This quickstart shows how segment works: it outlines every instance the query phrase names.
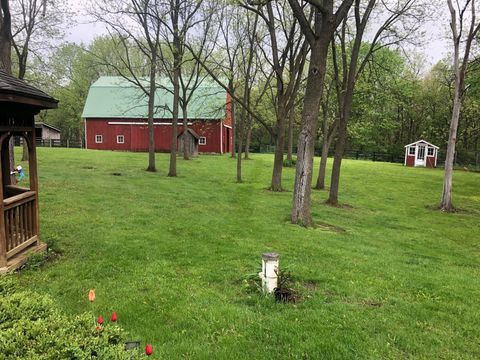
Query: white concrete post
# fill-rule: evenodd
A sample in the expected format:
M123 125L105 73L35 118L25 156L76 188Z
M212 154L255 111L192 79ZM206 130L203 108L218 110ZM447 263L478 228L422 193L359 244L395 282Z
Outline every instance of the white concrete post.
M262 256L262 272L259 273L260 278L262 279L262 283L263 291L271 294L278 285L278 279L279 259L279 255L275 253L263 253Z

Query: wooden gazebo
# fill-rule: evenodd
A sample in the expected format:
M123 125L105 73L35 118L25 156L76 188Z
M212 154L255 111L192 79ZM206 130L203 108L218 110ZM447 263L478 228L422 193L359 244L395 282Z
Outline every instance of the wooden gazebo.
M43 92L16 78L0 70L0 223L0 273L14 270L23 264L28 253L46 250L46 245L40 241L39 232L38 197L38 186L36 152L35 145L35 126L34 117L40 110L56 108L58 101ZM10 173L15 164L11 164L11 157L9 142L12 137L23 137L28 145L29 159L28 173L29 183L28 187L17 185L15 179Z

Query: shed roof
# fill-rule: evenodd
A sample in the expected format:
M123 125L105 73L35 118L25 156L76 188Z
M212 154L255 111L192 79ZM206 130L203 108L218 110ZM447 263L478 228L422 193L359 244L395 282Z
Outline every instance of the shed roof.
M57 128L43 122L35 122L35 127L38 128L42 127L46 127L52 130L60 133L62 131Z
M189 128L187 128L187 132L191 134L194 138L198 140L200 137L193 129ZM178 132L177 138L181 136L184 132L183 128L179 133Z
M26 82L11 75L0 69L0 101L3 102L18 103L32 105L42 108L56 108L58 101L44 92L30 85Z
M415 142L405 145L404 147L407 147L418 144L419 143L424 143L428 145L429 146L433 147L437 149L439 149L439 147L428 142L422 139L420 140L419 140Z
M148 113L148 99L140 88L123 77L117 77L103 76L91 85L82 115L83 118L146 118ZM204 81L195 91L188 106L187 113L189 119L223 119L225 115L226 93L223 88L210 81ZM164 79L159 80L155 98L155 118L160 119L168 119L172 118L171 111L173 100L173 87L171 83L168 79ZM148 79L141 79L141 80L148 88Z

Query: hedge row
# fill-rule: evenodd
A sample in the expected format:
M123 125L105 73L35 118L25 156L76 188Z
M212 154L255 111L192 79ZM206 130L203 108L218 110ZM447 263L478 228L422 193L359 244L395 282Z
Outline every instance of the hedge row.
M47 296L18 290L11 276L0 276L0 359L80 359L130 359L131 355L125 349L125 333L122 328L115 324L98 325L92 315L85 314L77 316L69 316L57 309L53 300Z

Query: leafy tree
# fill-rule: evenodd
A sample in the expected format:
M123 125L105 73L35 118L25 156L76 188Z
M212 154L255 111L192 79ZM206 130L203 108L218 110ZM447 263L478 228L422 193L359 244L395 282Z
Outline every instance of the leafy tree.
M446 0L450 11L450 24L454 49L453 68L455 76L453 104L453 107L448 140L447 154L445 162L445 172L442 197L440 207L443 211L450 211L454 210L452 199L453 167L455 152L457 133L462 103L465 95L465 76L467 69L472 43L476 37L480 29L480 23L476 18L475 0L466 0L461 4L457 0L454 6L452 0Z

